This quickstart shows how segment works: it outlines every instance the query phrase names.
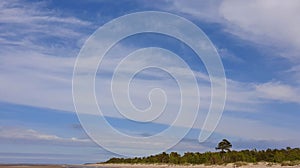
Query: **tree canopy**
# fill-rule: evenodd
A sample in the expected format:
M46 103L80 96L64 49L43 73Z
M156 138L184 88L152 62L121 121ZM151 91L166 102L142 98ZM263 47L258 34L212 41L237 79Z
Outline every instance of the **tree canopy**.
M211 165L220 164L246 162L251 163L262 162L260 161L267 162L280 163L283 165L300 165L300 148L295 148L293 149L289 147L285 149L278 149L256 150L257 149L250 150L246 150L236 151L234 150L230 151L230 149L232 146L230 142L226 140L222 140L218 145L216 149L223 151L229 151L231 152L207 152L203 153L195 152L196 153L191 152L187 152L182 155L176 152L172 152L169 154L164 152L160 154L148 156L148 157L123 158L112 158L103 163L125 163L136 164L134 163L151 164L161 163L166 164L202 164Z
M214 149L219 150L221 150L222 154L223 153L226 151L230 151L230 148L232 148L232 144L226 139L223 139L222 141L218 143L218 146Z

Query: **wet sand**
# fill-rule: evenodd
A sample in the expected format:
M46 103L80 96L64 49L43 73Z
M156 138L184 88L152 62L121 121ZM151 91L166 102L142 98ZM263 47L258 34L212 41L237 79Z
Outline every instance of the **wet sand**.
M0 168L66 168L62 165L16 165L18 164L14 165L16 164L12 165L7 165L3 164L5 165L0 165Z
M7 164L3 164L1 165L0 163L0 168L96 168L100 166L95 166L89 165L91 166L79 165L38 165L22 164L10 164L12 165ZM106 166L102 167L104 168Z

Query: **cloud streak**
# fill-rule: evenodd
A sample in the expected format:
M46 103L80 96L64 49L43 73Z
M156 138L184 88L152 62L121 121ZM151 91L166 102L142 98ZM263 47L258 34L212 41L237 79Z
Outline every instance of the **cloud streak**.
M18 127L5 127L1 126L0 129L0 139L1 141L6 140L20 141L20 142L24 143L24 141L44 143L55 143L62 144L66 145L66 144L70 143L74 145L78 145L91 144L91 140L89 139L81 139L74 137L66 138L51 134L48 134L42 133L33 129L29 129Z

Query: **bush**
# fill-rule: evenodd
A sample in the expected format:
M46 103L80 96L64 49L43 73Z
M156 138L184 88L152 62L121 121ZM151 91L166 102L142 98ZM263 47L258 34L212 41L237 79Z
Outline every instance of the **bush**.
M300 160L295 160L297 161L283 161L281 164L281 166L293 166L300 165Z
M152 164L156 163L169 164L190 164L195 165L199 164L212 165L220 165L228 163L235 163L236 167L242 166L246 163L268 162L267 166L271 166L276 163L280 163L284 166L295 165L300 165L300 148L288 148L286 149L271 149L263 150L259 151L255 149L253 150L247 150L223 152L207 152L203 153L195 152L197 153L189 152L185 153L181 157L180 153L172 152L168 154L164 152L160 154L148 156L149 157L135 158L112 158L104 163L141 163Z

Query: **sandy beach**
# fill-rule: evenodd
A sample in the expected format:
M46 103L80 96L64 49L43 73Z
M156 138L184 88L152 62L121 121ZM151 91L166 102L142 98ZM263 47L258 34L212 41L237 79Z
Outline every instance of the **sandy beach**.
M92 164L87 166L92 166L100 168L231 168L238 167L233 164L221 165L208 165L210 166L204 165L174 165L152 164ZM300 165L296 166L282 166L279 164L273 164L263 163L253 164L249 163L249 164L241 166L239 167L248 168L271 168L269 167L276 168L297 168L295 167L300 168Z
M16 165L18 164L12 165L0 165L0 168L234 168L238 167L231 163L232 164L222 165L177 165L157 164L98 164L78 165ZM300 165L294 166L282 166L279 164L273 164L263 163L253 164L249 163L249 164L241 166L239 167L246 168L300 168Z

